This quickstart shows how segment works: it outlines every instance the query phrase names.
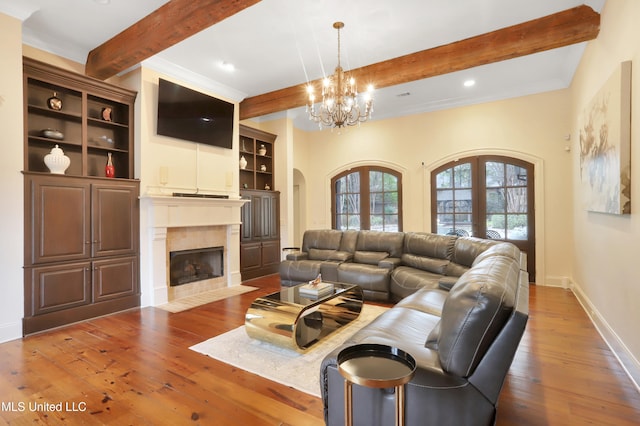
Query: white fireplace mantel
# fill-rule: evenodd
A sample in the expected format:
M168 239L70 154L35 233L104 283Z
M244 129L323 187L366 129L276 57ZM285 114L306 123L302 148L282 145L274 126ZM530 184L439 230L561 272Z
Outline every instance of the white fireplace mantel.
M224 268L228 286L241 284L240 267L240 239L241 207L247 200L236 198L216 198L178 197L163 195L146 195L140 197L141 217L140 229L141 235L141 280L142 306L157 306L168 302L168 293L166 265L167 259L167 228L176 228L212 226L226 226L226 238L225 249L227 253Z

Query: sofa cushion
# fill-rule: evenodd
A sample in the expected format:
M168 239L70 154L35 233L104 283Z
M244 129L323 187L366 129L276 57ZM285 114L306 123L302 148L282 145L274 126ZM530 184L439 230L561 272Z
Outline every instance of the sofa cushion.
M444 275L446 271L447 265L451 262L447 259L445 259L426 257L409 253L404 253L401 258L403 266L404 265L426 271L432 272L438 274Z
M443 259L451 259L453 254L454 246L457 237L453 236L441 235L428 233L408 232L405 235L403 247L403 253L408 253L416 256Z
M304 233L301 251L305 252L309 252L312 248L316 249L335 250L339 250L343 232L336 230L323 229L325 230L308 230Z
M453 286L457 283L459 277L451 276L443 276L445 277L441 277L438 281L439 288L443 290L450 291Z
M477 256L492 246L500 243L500 242L472 237L458 237L455 242L452 258L452 262L453 262L466 267L471 267Z
M443 275L406 266L399 266L392 271L390 286L390 290L394 300L399 300L412 294L422 288L428 288L437 289L439 281Z
M413 293L399 301L394 307L402 307L416 310L440 317L444 303L448 295L448 292L440 289L424 288Z
M385 252L389 255L387 256L400 258L402 253L404 233L398 232L389 232L377 231L363 230L358 232L356 247L356 251L381 252Z
M474 265L479 262L488 257L495 256L505 256L510 257L514 259L519 262L520 260L520 249L513 244L504 242L500 242L490 247L486 250L479 254L476 258L473 263Z
M436 338L442 368L449 373L467 378L473 371L491 343L502 328L514 308L516 290L519 280L519 265L514 259L503 256L494 256L485 259L477 264L461 277L451 289L442 309L441 321L438 332L434 329L428 340Z
M297 261L283 260L279 266L280 278L289 282L306 282L315 279L321 271L321 266L323 262L315 260L303 260Z
M337 273L338 282L358 285L362 288L365 298L369 300L379 300L384 301L388 300L390 275L391 270L371 265L356 263L341 263L338 267Z
M311 260L319 260L323 261L325 260L329 260L331 257L336 251L336 250L327 249L309 248L308 254L308 258Z
M450 262L447 266L443 274L452 277L459 277L463 275L464 273L470 269L470 267L459 264L454 262Z
M389 257L389 253L385 252L371 251L355 251L353 261L356 263L366 264L373 265L377 265L382 260Z

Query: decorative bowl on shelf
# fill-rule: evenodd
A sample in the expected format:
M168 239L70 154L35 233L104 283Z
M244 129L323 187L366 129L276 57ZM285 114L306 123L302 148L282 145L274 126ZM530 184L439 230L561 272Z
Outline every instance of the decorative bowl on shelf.
M64 174L66 170L70 165L70 161L69 157L65 155L62 149L56 144L49 154L45 155L44 160L45 165L47 166L52 174Z
M42 136L47 138L59 140L63 140L65 135L61 132L57 130L49 129L43 129L41 132Z

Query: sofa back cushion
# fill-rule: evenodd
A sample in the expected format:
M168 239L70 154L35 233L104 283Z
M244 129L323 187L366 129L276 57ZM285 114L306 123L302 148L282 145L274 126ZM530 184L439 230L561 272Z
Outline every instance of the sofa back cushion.
M450 261L445 259L433 258L420 256L408 253L404 253L401 258L403 265L422 270L438 274L445 275L445 272Z
M302 251L308 253L311 260L328 260L332 253L339 249L342 236L342 232L337 230L327 230L306 230L303 237Z
M354 261L358 256L358 252L377 252L386 253L386 257L400 258L402 253L404 233L398 232L387 232L377 231L363 230L358 232L356 247L356 252L354 256ZM366 256L369 257L370 253Z
M406 232L404 240L403 253L424 257L451 260L454 249L454 245L458 237L454 236L442 235L428 233Z
M513 244L504 242L500 242L494 245L493 245L486 250L479 254L474 261L473 264L477 263L488 257L495 256L506 256L514 259L519 262L520 260L520 249Z
M456 239L454 246L452 258L452 262L468 268L472 266L474 261L478 255L493 246L502 243L497 241L483 239L472 237L461 237Z
M427 345L433 347L436 341L442 369L457 376L467 377L471 374L508 319L514 308L515 298L520 276L519 265L515 260L505 256L493 256L480 262L461 277L451 289L443 307L439 326L433 329L427 340Z

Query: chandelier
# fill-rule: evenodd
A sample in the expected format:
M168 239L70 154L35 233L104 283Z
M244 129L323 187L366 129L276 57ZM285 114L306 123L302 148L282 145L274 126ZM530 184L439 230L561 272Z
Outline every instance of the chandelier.
M322 100L317 108L315 104L316 100L313 87L310 83L307 87L308 97L307 111L310 119L318 123L320 128L324 126L341 128L345 126L352 126L366 121L371 118L373 102L373 86L369 85L363 97L364 102L362 106L358 103L358 94L355 79L343 71L340 61L340 31L345 25L341 22L336 22L332 25L338 32L338 64L333 75L323 79L322 88Z

